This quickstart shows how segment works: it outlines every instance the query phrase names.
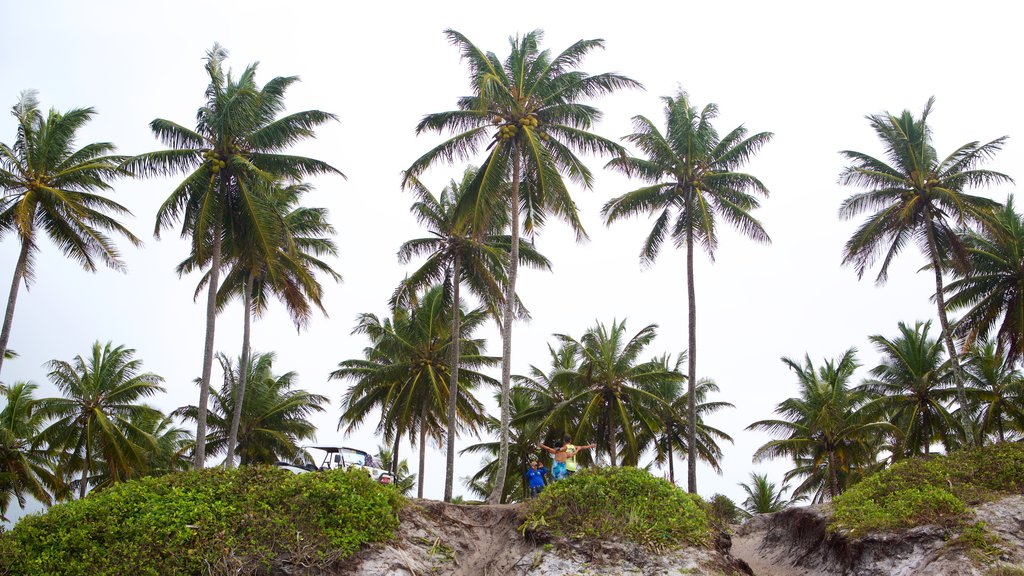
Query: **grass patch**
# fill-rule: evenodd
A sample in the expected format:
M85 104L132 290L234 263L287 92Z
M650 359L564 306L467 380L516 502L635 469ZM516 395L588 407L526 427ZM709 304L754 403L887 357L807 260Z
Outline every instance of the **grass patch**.
M897 463L887 469L860 482L834 500L834 515L830 529L858 536L871 531L899 529L928 524L952 527L963 525L968 505L994 499L1002 495L1024 493L1024 446L1017 443L1006 443L999 445L959 452L946 457L917 458Z
M389 540L397 526L401 498L394 490L378 485L360 471L339 471L296 475L272 467L244 467L234 470L208 469L128 482L91 495L85 499L55 506L45 514L26 517L0 538L0 574L53 574L142 575L232 573L244 568L245 573L270 573L276 564L288 563L324 568L354 553L365 543Z
M655 549L676 547L688 544L704 546L711 542L711 529L703 501L697 496L689 494L666 481L652 476L646 471L625 467L615 467L581 472L547 487L539 497L529 502L522 529L576 539L616 539L633 542Z

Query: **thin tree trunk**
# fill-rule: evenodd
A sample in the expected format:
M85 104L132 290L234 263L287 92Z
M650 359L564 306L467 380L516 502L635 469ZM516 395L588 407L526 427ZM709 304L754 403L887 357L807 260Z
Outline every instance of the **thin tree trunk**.
M390 471L394 476L397 481L397 474L399 463L399 447L401 438L400 434L396 434L393 446L391 467Z
M510 202L511 218L511 248L509 260L509 271L504 304L504 315L502 329L502 348L501 413L501 425L497 473L492 491L488 498L488 503L493 504L500 503L507 472L509 452L510 400L510 373L512 328L515 298L515 287L519 255L519 225L520 164L519 145L517 141L513 153L513 177Z
M451 502L453 493L455 448L455 441L457 426L457 402L459 385L460 349L461 345L460 328L460 288L461 280L460 257L456 253L453 264L453 287L452 340L452 351L450 365L450 377L448 407L448 425L446 475L444 495L444 502Z
M15 306L20 285L24 277L27 266L27 262L31 243L22 238L21 248L15 270L10 291L5 315L2 330L0 333L0 371L2 371L3 360L6 353L12 326Z
M696 373L696 313L693 256L693 230L692 222L687 225L687 240L686 244L687 254L688 323L688 397L687 416L688 420L687 435L688 446L687 463L688 478L687 489L690 494L697 494L696 462L697 458L696 437L696 414L695 395ZM692 219L692 210L688 210L688 219Z
M606 424L606 438L609 448L610 466L613 467L617 466L617 451L615 429L612 423L612 418L609 417Z
M233 413L229 432L226 468L233 468L236 453L238 433L247 383L250 352L251 322L251 313L252 293L255 279L255 275L250 271L247 280L243 297L244 320L242 350L241 354L238 379L235 388Z
M670 427L669 432L667 437L668 451L668 457L670 480L674 487L675 484L674 471L674 461L672 442L671 440L672 436L672 431Z
M420 426L419 443L419 474L418 481L417 498L423 499L424 489L425 459L426 427L425 422L422 422Z
M931 210L926 208L926 220L925 224L930 255L935 276L937 309L944 339L950 359L950 363L953 370L957 391L957 398L960 405L960 417L964 432L967 447L973 447L975 443L973 424L969 413L963 374L960 366L956 348L952 339L949 324L946 313L943 289L942 272L931 218L932 218Z
M830 498L834 498L840 494L838 475L835 463L834 452L830 447L828 456L829 468L829 486Z
M79 498L80 500L84 498L86 494L89 474L91 467L91 449L90 447L91 435L87 433L86 436L87 440L85 448L85 461L80 483Z
M208 402L214 352L214 338L216 315L216 299L219 281L219 273L221 254L221 235L219 213L216 218L213 232L214 236L211 257L211 267L209 281L203 367L199 400L197 414L197 427L195 440L194 463L194 469L203 469L206 458L205 452ZM222 193L226 193L226 182L222 180Z

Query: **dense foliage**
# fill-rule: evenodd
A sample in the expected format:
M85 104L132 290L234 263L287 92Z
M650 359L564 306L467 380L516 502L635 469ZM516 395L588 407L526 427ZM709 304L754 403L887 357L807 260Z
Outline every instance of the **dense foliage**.
M877 530L889 530L925 524L954 525L962 523L968 503L991 499L1003 494L1024 494L1024 445L1003 443L975 450L957 452L947 457L917 458L897 463L880 473L868 477L834 500L835 510L832 529L854 534Z
M377 484L361 471L340 471L298 475L268 467L243 467L237 470L207 469L124 483L81 500L53 507L47 514L27 517L0 538L0 574L96 574L122 575L234 573L239 567L269 573L273 562L324 568L355 552L364 543L388 540L398 524L397 512L402 499L395 491Z
M594 538L627 540L655 548L661 548L685 545L707 545L711 539L709 519L703 501L666 481L655 477L641 469L622 467L583 472L551 485L536 499L529 503L523 528L562 537L585 539Z

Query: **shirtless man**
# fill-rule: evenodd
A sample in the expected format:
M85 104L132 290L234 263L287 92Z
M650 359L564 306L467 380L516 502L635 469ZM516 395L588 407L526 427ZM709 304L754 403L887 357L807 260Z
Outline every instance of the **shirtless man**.
M547 446L541 442L538 443L538 446L551 454L555 462L551 470L552 477L556 482L568 476L566 462L569 457L562 442L557 440L554 447Z

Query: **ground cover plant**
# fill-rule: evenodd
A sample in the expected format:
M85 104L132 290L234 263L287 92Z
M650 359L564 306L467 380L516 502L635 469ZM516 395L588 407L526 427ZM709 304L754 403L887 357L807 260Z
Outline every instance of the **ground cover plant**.
M581 540L593 539L630 541L655 549L692 545L705 546L711 541L710 523L702 499L644 471L630 467L616 467L581 472L547 487L538 498L528 503L522 530Z
M133 574L137 575L230 573L263 574L288 564L298 573L320 571L357 551L363 544L388 540L398 525L397 512L402 500L395 490L377 484L360 470L297 474L269 467L249 466L235 470L207 469L124 483L82 499L53 507L48 513L24 518L12 530L0 536L0 574Z
M897 463L855 485L834 500L835 512L830 529L854 535L860 535L871 531L899 529L926 524L955 526L963 524L968 505L997 498L1002 495L1024 493L1024 446L1016 443L1003 443L988 447L958 452L948 456L911 459Z

